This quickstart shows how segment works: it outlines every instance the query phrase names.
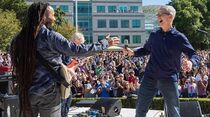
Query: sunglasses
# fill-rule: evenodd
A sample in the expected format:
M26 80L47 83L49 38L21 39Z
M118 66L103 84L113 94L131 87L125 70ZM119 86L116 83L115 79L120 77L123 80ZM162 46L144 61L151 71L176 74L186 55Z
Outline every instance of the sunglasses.
M172 14L169 13L159 13L155 15L158 17L162 16L166 16L167 14L167 16Z

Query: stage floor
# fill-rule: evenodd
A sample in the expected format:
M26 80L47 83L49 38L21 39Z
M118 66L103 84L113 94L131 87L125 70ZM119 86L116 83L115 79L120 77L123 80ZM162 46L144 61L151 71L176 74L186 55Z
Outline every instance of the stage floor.
M137 109L129 108L122 108L121 111L120 116L116 116L119 117L135 117L135 110ZM87 107L71 107L68 114L68 117L72 117L72 116L77 114L83 112L87 111L89 108ZM147 117L160 117L161 113L164 114L164 111L162 110L149 110L148 114L147 112Z

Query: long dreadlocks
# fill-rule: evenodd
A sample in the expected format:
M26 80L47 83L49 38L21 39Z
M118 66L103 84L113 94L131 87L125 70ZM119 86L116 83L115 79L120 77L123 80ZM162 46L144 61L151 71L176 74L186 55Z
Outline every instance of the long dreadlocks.
M44 3L38 2L39 3L34 3L29 7L27 16L27 20L25 24L20 32L14 39L11 46L11 52L12 62L15 69L15 72L17 80L19 91L20 114L21 117L32 117L32 111L30 102L29 98L29 94L28 92L32 82L32 78L35 70L36 60L36 40L35 40L41 26L43 24L45 12L47 8L49 5L48 3Z

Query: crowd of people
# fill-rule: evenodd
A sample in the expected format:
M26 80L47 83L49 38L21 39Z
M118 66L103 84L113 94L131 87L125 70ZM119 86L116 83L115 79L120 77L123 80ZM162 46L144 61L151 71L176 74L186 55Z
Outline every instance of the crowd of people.
M120 97L125 96L127 97L132 96L136 96L137 94L136 92L141 84L141 80L144 73L145 67L148 61L149 56L139 57L124 58L123 54L120 52L104 52L90 58L84 62L80 64L76 71L77 75L73 78L72 82L73 86L72 87L72 91L73 97ZM179 89L180 93L180 97L201 97L199 98L209 97L210 93L210 88L208 84L210 83L209 77L210 73L210 69L207 63L208 63L209 59L209 55L207 51L198 51L198 53L202 59L202 63L200 67L194 67L190 73L184 73L180 70ZM156 96L162 96L159 92ZM83 59L78 59L80 62Z
M77 75L73 77L72 84L73 84L72 88L72 92L73 96L78 97L118 97L135 95L137 90L139 87L140 83L139 81L143 72L143 66L145 66L147 58L135 58L129 59L131 58L124 59L122 52L104 52L99 54L98 54L81 63L76 71ZM79 59L80 62L83 59Z
M0 75L4 75L5 74L6 75L11 74L12 67L11 66L11 59L10 54L7 53L0 50Z
M9 54L0 50L0 66L11 66L11 59Z
M74 97L80 98L85 97L87 98L92 97L124 97L137 96L137 92L136 92L140 85L149 56L139 57L125 57L122 52L114 52L106 51L93 56L86 58L74 58L79 62L79 66L76 70L76 74L72 80L72 84L73 84L71 89L73 98ZM200 97L198 98L210 97L210 79L209 52L204 50L202 51L197 51L198 55L202 58L200 67L194 67L190 73L183 73L180 71L179 87L180 97L186 98L187 97ZM0 57L0 67L7 67L11 65L10 54L3 52L1 52ZM162 96L159 92L156 96Z
M199 51L197 52L201 59L201 63L199 67L194 67L192 71L188 73L183 74L182 72L180 79L179 80L179 87L180 97L197 97L201 98L208 97L209 99L210 95L210 71L209 60L210 60L209 56L209 52L207 51Z

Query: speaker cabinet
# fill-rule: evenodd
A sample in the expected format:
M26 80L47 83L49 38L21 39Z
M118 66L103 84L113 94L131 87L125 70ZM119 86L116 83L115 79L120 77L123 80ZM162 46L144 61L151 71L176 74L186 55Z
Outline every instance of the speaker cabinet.
M180 111L181 117L202 117L202 113L200 105L198 101L183 101L185 102L180 102Z
M96 100L82 100L78 102L76 102L76 106L79 107L89 107L93 106L96 102Z
M94 110L98 110L102 113L109 117L111 117L118 116L120 113L122 107L122 103L121 100L117 99L102 98L100 99L89 109Z
M18 96L16 95L10 95L6 96L1 96L0 99L0 117L19 117L19 109Z
M0 74L0 94L13 94L12 90L13 86L13 84L12 80L7 80L9 79L9 75L7 78L7 76L3 77L2 78Z
M2 94L6 94L7 93L8 95L8 81L0 81L0 93Z

